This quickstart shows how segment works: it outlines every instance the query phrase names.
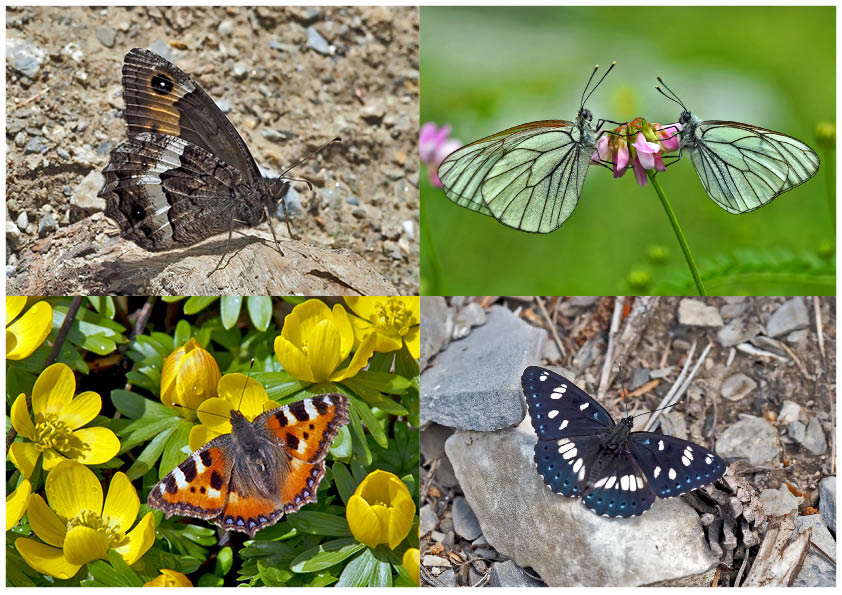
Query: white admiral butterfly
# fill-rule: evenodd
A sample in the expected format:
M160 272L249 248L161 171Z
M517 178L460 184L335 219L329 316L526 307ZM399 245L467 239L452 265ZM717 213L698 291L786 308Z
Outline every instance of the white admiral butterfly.
M535 452L537 470L549 488L562 495L581 498L584 505L597 514L610 517L635 517L649 509L657 496L663 498L671 498L716 481L725 473L726 463L721 457L699 445L674 437L652 432L632 432L632 417L626 417L617 423L599 403L564 377L543 368L532 366L523 371L521 380L533 426L538 436Z

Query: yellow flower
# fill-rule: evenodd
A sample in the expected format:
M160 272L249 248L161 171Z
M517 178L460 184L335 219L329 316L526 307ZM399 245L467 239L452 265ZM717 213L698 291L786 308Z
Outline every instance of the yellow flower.
M99 394L89 391L80 394L74 398L76 383L73 373L69 367L62 363L56 363L46 368L39 376L34 385L31 399L35 424L30 417L24 393L18 396L11 408L11 421L17 433L27 440L13 442L8 457L27 479L31 476L39 457L43 454L43 468L48 471L61 461L71 459L86 465L106 463L116 455L120 447L120 441L110 429L99 427L81 428L95 418L101 409L101 399Z
M192 337L188 342L175 350L164 360L161 377L161 402L167 406L175 408L181 416L190 419L195 419L198 407L204 400L217 396L217 384L221 377L220 367L210 353Z
M395 549L408 534L413 522L415 511L415 504L407 487L395 474L382 470L375 470L367 475L349 499L346 508L346 517L353 536L359 542L373 548L382 543L388 544L389 549Z
M31 495L31 485L28 480L23 479L16 489L6 498L6 532L14 527L22 517L28 507Z
M10 360L21 360L32 354L44 341L48 336L51 330L53 317L52 308L48 302L42 301L35 303L28 311L18 318L25 307L27 298L16 296L6 296L6 358Z
M160 569L161 574L154 579L144 584L144 587L193 587L193 585L187 576L180 572L168 569Z
M277 402L270 400L264 387L254 379L238 373L222 375L215 390L219 396L203 401L198 410L198 417L201 424L192 427L189 438L189 446L194 451L219 435L231 433L231 410L237 411L251 421L263 412L280 406Z
M358 347L348 366L339 370L337 369L350 354L354 345L354 333L348 314L340 304L336 304L332 310L319 300L311 299L294 308L285 319L281 334L275 340L274 346L276 355L281 364L288 373L300 380L313 383L336 382L352 377L365 366L373 353L376 336L366 337Z
M105 558L109 549L115 549L130 566L140 559L153 544L155 539L154 514L149 512L130 530L136 519L140 508L140 502L137 492L126 475L118 471L112 478L104 504L102 487L94 473L84 466L73 461L62 461L54 467L47 477L45 490L49 507L40 495L33 495L28 508L28 518L33 531L44 543L25 538L16 539L15 546L28 565L39 572L58 578L65 579L73 577L81 566L96 559Z
M420 357L420 297L345 297L345 302L357 316L352 316L351 321L354 327L355 335L358 342L372 332L377 335L376 352L387 352L399 350L405 342L411 355L416 359Z
M420 553L418 548L408 548L404 554L402 560L403 565L406 569L412 579L416 584L420 584Z

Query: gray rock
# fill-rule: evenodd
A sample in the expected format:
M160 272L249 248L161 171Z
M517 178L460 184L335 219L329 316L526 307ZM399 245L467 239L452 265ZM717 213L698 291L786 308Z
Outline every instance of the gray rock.
M449 568L440 574L437 578L447 587L456 587L456 576L454 571Z
M766 336L775 337L809 326L809 316L802 296L797 296L789 300L782 305L775 311L766 324Z
M345 202L352 205L357 206L359 205L359 201L357 197L352 195L348 196L345 200Z
M507 308L494 306L488 314L488 323L477 328L464 339L452 342L436 359L436 364L423 372L421 380L421 424L436 422L449 427L490 431L518 424L525 416L525 406L521 391L520 376L525 368L537 362L547 336L546 331L531 326L517 317Z
M485 324L487 320L487 315L480 305L476 302L470 302L459 310L454 319L454 326L452 335L453 339L459 339L468 335L472 327Z
M37 77L44 60L46 58L47 52L31 40L12 37L7 37L6 42L6 57L7 63L14 70L26 77L33 79Z
M680 324L687 326L719 327L723 326L723 321L717 308L693 299L685 298L679 303L678 320Z
M722 397L731 401L738 401L749 395L757 386L757 383L750 377L742 373L738 373L728 377L723 382L720 388L720 393Z
M542 351L541 358L544 362L545 361L553 363L556 362L561 358L561 354L557 345L554 340L547 340Z
M535 470L533 460L536 437L526 419L520 426L495 432L458 431L446 442L446 451L455 468L466 498L478 518L487 541L501 554L511 558L519 567L532 567L549 586L637 586L704 572L717 564L708 547L696 512L680 499L658 500L642 517L626 519L609 519L598 516L583 506L579 499L561 496L550 491Z
M436 471L435 477L440 485L445 488L450 488L457 487L459 484L453 468L452 464L448 458L444 457L441 461Z
M511 560L503 562L495 562L492 567L489 585L493 587L538 587L547 586L541 582L533 579Z
M39 154L44 153L47 149L46 138L39 136L35 136L28 139L24 149L24 154Z
M820 515L797 516L795 520L796 529L791 538L793 542L801 532L812 529L812 533L810 541L811 545L803 561L802 565L791 586L796 587L835 587L836 581L835 564L826 558L817 548L831 557L835 562L835 541L830 533L823 523Z
M332 55L334 51L330 44L325 39L314 27L311 26L307 28L308 42L308 47L323 55Z
M782 425L787 425L793 421L798 420L801 412L801 405L791 400L785 400L782 405L780 412L778 415L777 422Z
M668 367L651 370L649 374L651 379L657 379L664 378L673 373L675 366L668 366Z
M6 223L6 239L8 247L13 250L17 249L21 245L23 238L22 234L20 230L13 221L7 220Z
M589 307L595 303L596 303L600 296L573 296L567 300L571 305L584 308Z
M96 27L95 35L102 45L108 48L113 48L115 44L117 32L115 29L106 26Z
M38 225L38 234L39 238L43 238L57 230L57 222L51 213L46 213L40 218Z
M217 32L222 36L226 37L230 36L234 29L234 22L229 19L225 19L221 21L217 28Z
M232 108L230 101L224 99L215 100L217 107L224 113L229 113Z
M444 445L445 441L452 435L454 429L433 423L421 430L420 439L420 449L425 461L429 462L437 458L445 456Z
M762 327L752 319L743 317L732 320L717 332L716 336L719 343L724 347L729 347L734 346L749 340L763 331Z
M304 213L300 195L292 186L289 189L283 202L285 205L286 214L291 220L299 217ZM278 206L277 216L281 221L285 221L284 208L280 202Z
M471 541L483 534L478 520L465 498L460 496L454 499L452 506L452 516L454 527L456 534L467 540Z
M746 415L742 415L740 420L725 429L717 440L715 450L720 456L728 458L747 458L754 465L761 465L771 463L778 457L780 450L776 430L772 425L762 418Z
M27 136L25 132L19 130L14 138L14 142L17 147L21 148L25 146L27 140Z
M772 516L784 516L797 509L800 501L787 488L783 487L779 489L764 489L759 496L760 501L766 514Z
M442 350L447 344L449 340L449 333L447 327L447 305L445 299L440 296L423 296L421 300L421 317L424 322L421 326L421 345L420 366L421 370L426 369L428 361Z
M783 356L787 356L787 353L781 342L763 335L759 335L751 339L751 343L761 349L773 352Z
M70 205L87 212L104 211L105 207L105 200L97 196L97 194L104 184L104 176L97 170L92 170L76 187L70 201Z
M835 476L831 476L823 478L819 483L819 509L823 520L826 525L834 534L836 525L835 508L835 500L836 496L835 489Z
M243 81L248 76L249 70L249 65L242 61L238 61L233 64L232 69L232 75L234 79Z
M743 314L747 308L747 304L743 303L736 304L726 304L721 307L719 311L722 318L726 319L730 319L734 318Z
M279 143L288 140L289 137L284 133L270 128L265 128L261 130L261 135L265 138L271 142L275 143Z
M585 342L574 357L572 362L573 368L579 372L583 371L591 365L596 359L600 355L605 351L605 341L599 334L597 336Z
M426 554L422 560L422 564L426 567L450 567L450 562L444 558L430 554Z
M435 542L439 542L439 543L443 542L446 536L445 534L439 531L434 530L430 532L430 538ZM423 532L422 530L422 534L423 536Z
M28 215L24 209L19 213L15 223L19 229L26 229L29 223Z
M640 387L644 384L649 381L650 377L650 373L648 369L644 368L638 368L633 371L631 379L629 383L628 389L631 391L635 390Z
M827 448L826 438L820 422L817 417L811 417L807 425L806 434L802 442L802 446L815 455L819 455L824 454Z
M660 420L661 422L659 431L665 434L679 438L684 440L688 440L688 435L686 419L683 414L677 411L666 411L661 413Z
M807 341L809 333L808 329L799 329L801 330L794 331L788 334L785 339L787 343L789 343L799 349L801 349L805 342Z
M420 508L419 518L420 516L420 533L422 536L434 530L438 526L439 520L433 509L432 505L428 504Z
M803 423L798 420L795 420L790 422L787 426L787 435L793 440L798 443L802 443L806 436L806 427Z

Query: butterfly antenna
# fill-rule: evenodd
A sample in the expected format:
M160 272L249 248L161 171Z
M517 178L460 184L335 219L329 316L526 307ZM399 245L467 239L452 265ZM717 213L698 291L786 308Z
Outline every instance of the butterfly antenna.
M687 111L686 107L675 92L665 84L661 77L656 77L659 82L672 96L668 95L658 86L655 88L663 95L681 106L683 110Z
M586 96L585 97L585 92L587 92L588 87L596 72L598 68L598 64L595 68L590 77L588 82L583 93L583 97L579 108L584 107L584 105L593 93L605 79L607 76L616 65L616 61L613 61L612 63L603 75Z
M628 399L629 393L623 378L622 369L622 365L618 365L618 376L620 380L621 384L621 388L623 389L622 399L624 403L625 413L624 417L628 417Z
M172 406L175 407L186 409L186 410L199 412L200 410L203 414L210 415L214 415L226 419L230 419L230 416L228 416L209 411L199 409L195 409L176 403L172 403Z
M283 178L285 174L302 164L310 160L314 157L320 152L330 145L335 142L341 142L341 137L335 137L298 161L296 162L281 173L279 177ZM294 181L300 181L299 179Z
M240 401L238 405L237 410L239 413L241 406L242 402L244 398L245 391L255 362L254 358L252 358L250 364L248 372L246 382L244 383L243 392L242 390Z

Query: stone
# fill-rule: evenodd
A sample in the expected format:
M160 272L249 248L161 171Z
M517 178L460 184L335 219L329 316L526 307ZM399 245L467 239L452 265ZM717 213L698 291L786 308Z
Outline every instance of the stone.
M13 250L17 249L21 245L23 238L21 231L16 225L14 221L6 220L6 241L9 248Z
M726 428L720 435L716 442L715 452L724 458L747 458L754 465L763 465L771 463L777 458L780 452L776 429L763 418L746 415L742 415L740 420Z
M533 568L549 586L635 586L705 572L718 564L708 548L697 512L680 499L656 500L652 508L641 517L625 519L609 519L596 515L585 507L578 498L568 498L550 491L535 470L533 459L537 439L528 419L517 427L491 432L458 431L446 441L446 453L453 464L465 497L478 519L488 542L499 553L510 558L517 566Z
M456 487L459 485L450 460L445 456L441 461L436 471L435 477L440 485L445 488L451 488Z
M790 541L794 541L799 534L807 530L811 530L810 547L803 561L800 569L790 585L794 587L836 587L835 557L835 541L827 528L823 523L820 514L795 517L795 530ZM835 562L830 561L821 552L830 556Z
M281 221L285 221L285 215L292 219L300 217L304 212L300 195L291 185L283 202L279 202L277 212L277 216Z
M659 419L661 423L659 431L665 434L679 438L687 441L688 437L687 425L685 416L681 412L675 411L663 411Z
M40 239L56 231L58 227L54 216L50 213L45 213L40 219L38 225L38 235Z
M422 429L420 436L420 450L425 462L430 462L437 458L445 456L444 445L445 441L453 433L453 429L434 423Z
M721 307L719 311L723 319L731 319L741 315L744 313L748 305L744 303L739 303L737 304L726 304Z
M47 149L46 139L41 136L35 136L28 139L24 148L24 154L39 154L44 153Z
M446 327L447 319L447 304L444 298L440 296L423 296L421 300L421 317L423 321L421 332L420 366L421 370L426 369L428 361L442 350L447 344L449 340L449 333Z
M13 70L30 79L36 78L47 55L46 51L31 40L18 38L9 36L6 40L6 61Z
M546 331L532 326L517 317L507 308L495 305L488 314L488 323L475 329L464 339L453 342L436 357L436 365L424 370L421 379L421 424L435 422L452 428L492 431L520 423L526 412L521 390L520 377L526 366L537 364L547 335ZM427 324L422 303L422 335Z
M452 569L448 569L443 572L437 577L439 581L443 583L447 587L456 587L456 577L455 573Z
M486 323L487 319L486 313L477 302L470 302L462 308L459 309L454 319L454 326L452 334L452 339L459 339L468 335L473 327L482 325Z
M819 509L823 520L826 526L835 534L836 521L835 512L836 497L835 492L835 476L830 476L823 479L819 482Z
M452 516L454 527L456 534L467 540L471 541L482 535L482 530L476 516L467 502L465 498L460 496L454 499L452 506Z
M494 587L537 587L546 586L541 582L537 581L532 578L522 569L510 560L503 562L495 562L492 567L491 574L489 581L489 586Z
M827 448L826 438L820 422L817 417L811 417L807 425L805 437L801 443L803 447L815 455L820 455L824 454Z
M806 427L800 420L795 420L790 422L787 426L787 435L793 440L798 443L802 443L806 436Z
M97 194L104 184L104 176L97 170L92 170L76 187L70 199L70 205L87 212L105 211L105 200L97 196Z
M439 556L432 555L427 553L422 560L422 564L426 567L450 567L450 562L446 559Z
M720 389L720 393L723 398L732 401L738 401L749 395L758 385L751 377L741 373L737 373L726 378L722 383Z
M96 28L95 35L102 45L108 48L113 48L115 44L116 40L117 31L110 27L102 26Z
M809 326L809 317L803 297L797 296L787 301L774 312L766 324L766 335L770 337L776 337Z
M22 230L27 228L28 224L29 224L28 215L26 211L22 210L19 214L15 222L18 228Z
M434 510L432 505L428 504L420 508L419 518L420 516L420 533L422 536L434 530L438 526L439 520Z
M315 27L309 26L307 29L308 47L323 55L333 55L333 49L330 45Z
M678 322L683 325L688 326L720 327L724 324L721 316L717 308L706 304L698 300L683 298L679 304L678 317Z
M782 425L786 425L794 421L798 420L801 412L801 405L791 400L785 400L778 415L777 422Z
M600 336L596 336L583 344L574 357L572 363L573 368L580 372L591 366L598 356L604 352L605 348L605 340Z
M717 341L724 347L729 347L737 345L751 339L763 331L763 327L753 320L745 317L741 317L732 320L718 331L716 335Z
M760 494L759 499L763 507L765 514L772 516L784 516L797 509L800 501L785 487L778 489L764 489Z

